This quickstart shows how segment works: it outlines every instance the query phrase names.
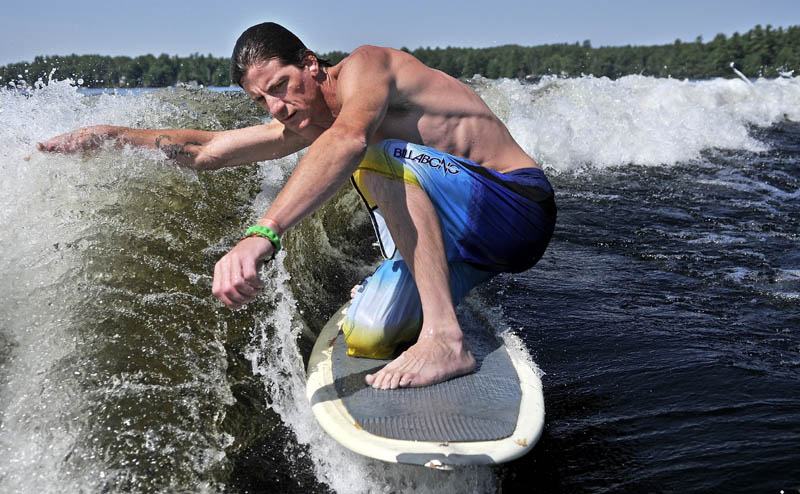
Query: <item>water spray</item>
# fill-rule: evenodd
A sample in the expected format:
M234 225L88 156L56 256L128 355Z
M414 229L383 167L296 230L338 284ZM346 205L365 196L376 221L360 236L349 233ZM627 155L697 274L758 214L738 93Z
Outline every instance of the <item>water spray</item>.
M753 84L744 74L735 67L735 63L731 61L730 66L730 67L737 76L747 84L752 86Z

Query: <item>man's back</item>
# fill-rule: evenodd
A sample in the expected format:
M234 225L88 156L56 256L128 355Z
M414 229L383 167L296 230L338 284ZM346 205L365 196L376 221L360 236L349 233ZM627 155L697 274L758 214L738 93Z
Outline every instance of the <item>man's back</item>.
M516 169L536 166L535 162L518 146L504 125L473 90L463 83L444 73L426 66L412 56L402 51L382 47L362 46L330 71L330 75L336 80L348 70L384 70L389 72L392 85L386 115L372 138L372 142L393 138L425 145L453 155L463 157L499 172L507 172Z

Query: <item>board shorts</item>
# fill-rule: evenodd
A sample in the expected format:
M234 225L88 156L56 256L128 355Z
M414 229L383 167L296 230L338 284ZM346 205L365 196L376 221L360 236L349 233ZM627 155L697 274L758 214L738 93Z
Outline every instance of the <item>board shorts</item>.
M364 174L371 173L420 187L430 199L439 218L449 269L452 299L455 305L475 286L488 280L500 272L521 272L533 266L542 256L554 231L556 212L553 190L541 169L525 168L502 174L466 160L427 147L398 140L385 140L370 147L351 180L369 210L385 261L360 285L346 313L342 327L350 356L384 359L392 357L398 345L415 341L422 326L422 308L416 285L407 265L395 246L382 214L363 182Z

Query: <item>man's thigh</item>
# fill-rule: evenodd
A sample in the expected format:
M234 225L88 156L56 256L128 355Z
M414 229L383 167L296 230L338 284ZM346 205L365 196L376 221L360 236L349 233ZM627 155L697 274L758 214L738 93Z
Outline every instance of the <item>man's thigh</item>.
M354 184L370 210L386 256L391 258L394 245L377 207L366 186L368 177L380 176L396 183L401 182L424 190L439 219L447 259L464 261L490 271L501 272L517 272L530 268L541 257L552 235L555 223L555 207L552 188L540 169L517 170L539 178L519 180L516 171L511 174L499 174L468 161L427 147L396 140L387 140L370 147L367 154L354 175Z

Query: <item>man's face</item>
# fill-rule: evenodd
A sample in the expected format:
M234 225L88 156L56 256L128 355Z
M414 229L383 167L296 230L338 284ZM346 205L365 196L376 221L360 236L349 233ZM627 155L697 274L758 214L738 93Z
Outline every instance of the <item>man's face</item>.
M316 89L316 82L313 77L318 67L314 62L305 63L303 67L298 67L294 65L283 65L278 59L274 58L266 62L251 66L245 73L241 81L244 91L256 102L287 127L295 131L304 129L311 121Z

